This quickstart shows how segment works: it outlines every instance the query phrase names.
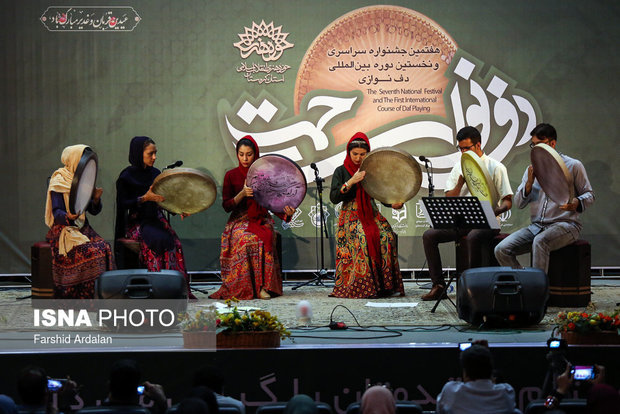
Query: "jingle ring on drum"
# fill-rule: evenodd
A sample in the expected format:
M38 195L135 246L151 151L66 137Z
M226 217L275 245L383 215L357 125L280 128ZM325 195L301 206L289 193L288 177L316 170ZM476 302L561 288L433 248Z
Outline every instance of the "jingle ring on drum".
M361 171L366 171L365 177L361 182L363 188L371 197L383 203L391 205L397 203L404 203L414 197L418 192L421 186L422 180L422 174L420 166L410 154L398 148L378 148L369 152L362 162L359 169Z
M250 167L246 179L247 185L252 188L254 198L259 205L275 213L284 213L284 207L289 206L295 208L299 206L305 197L307 190L307 184L305 176L300 168L295 162L284 156L276 154L269 154L261 157L254 161Z
M156 177L152 186L152 191L156 194L163 196L165 200L157 203L163 208L171 213L180 214L194 214L207 209L214 203L217 195L217 190L215 182L212 178L198 170L190 168L176 168L165 171Z

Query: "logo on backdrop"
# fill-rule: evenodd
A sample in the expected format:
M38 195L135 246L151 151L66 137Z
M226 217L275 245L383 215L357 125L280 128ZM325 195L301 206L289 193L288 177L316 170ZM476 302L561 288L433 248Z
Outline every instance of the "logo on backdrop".
M217 107L220 131L231 160L235 161L234 144L248 133L255 138L263 154L274 153L286 156L299 164L308 181L312 181L313 172L309 165L314 162L325 179L344 161L346 142L353 133L360 130L369 133L371 148L397 146L415 156L437 153L433 158L434 183L437 190L443 189L451 169L460 160L460 153L454 149L456 131L467 125L474 125L481 130L483 151L500 162L515 148L524 147L529 141L529 131L540 121L540 110L536 101L528 92L518 89L514 79L463 50L438 23L413 10L395 6L369 6L349 13L335 20L315 40L299 66L293 100L295 114L290 117L291 107L265 89L253 96L244 91L233 103L225 99L220 100ZM256 40L259 29L246 29L246 38L237 44L247 47L242 57L265 50L260 56L273 56L264 40ZM422 187L427 188L427 177L423 176Z
M254 54L262 59L262 62L242 62L237 68L237 73L242 73L247 82L254 82L261 84L282 83L285 79L284 74L292 67L285 64L275 64L269 63L279 60L285 50L293 47L295 45L285 40L289 34L282 32L282 26L275 27L273 21L267 25L263 19L260 24L253 22L251 27L244 27L244 33L238 34L240 40L232 45L239 50L242 59L248 59Z
M302 212L301 208L297 208L289 223L282 221L282 228L285 229L294 228L298 228L303 227L304 224L302 220L300 219L299 218Z
M141 18L133 7L121 6L97 6L81 7L49 6L41 16L40 20L45 27L50 31L88 32L115 31L133 31L141 20Z
M319 203L315 205L311 206L310 212L308 214L311 220L311 223L316 227L320 227L320 213L319 215L320 208ZM327 222L327 220L330 215L330 214L327 207L323 205L323 217L325 221L325 225Z

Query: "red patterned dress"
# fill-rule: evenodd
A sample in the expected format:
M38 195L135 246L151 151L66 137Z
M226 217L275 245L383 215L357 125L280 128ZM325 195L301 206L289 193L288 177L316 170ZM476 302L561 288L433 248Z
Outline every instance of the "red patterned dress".
M345 298L373 298L389 296L395 293L405 294L398 259L396 237L389 224L376 208L375 201L371 200L373 214L379 233L379 256L374 260L369 253L369 248L363 226L358 214L358 209L356 197L357 185L344 195L340 191L341 187L351 176L344 166L340 166L336 170L332 179L330 198L333 204L343 202L338 221L338 229L336 235L336 254L335 285L331 296Z
M243 189L247 172L238 167L226 173L222 189L224 210L232 212L221 238L221 253L220 257L222 284L219 290L209 297L215 299L226 299L234 297L241 300L250 300L258 297L262 287L272 296L282 295L282 285L281 270L275 249L275 232L273 228L274 221L266 210L259 218L262 238L251 230L252 225L248 213L248 198L244 200L235 206L233 197Z

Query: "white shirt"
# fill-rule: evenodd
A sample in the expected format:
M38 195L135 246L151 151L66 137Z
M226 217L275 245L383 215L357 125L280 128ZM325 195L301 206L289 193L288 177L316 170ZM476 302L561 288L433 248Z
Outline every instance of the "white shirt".
M509 414L516 413L515 394L513 387L506 383L495 384L489 379L481 379L479 380L465 382L455 381L450 381L445 384L437 399L436 414Z
M506 168L502 163L491 158L484 154L480 158L480 159L487 170L494 184L499 197L497 208L501 204L501 200L507 196L513 194L510 184ZM461 162L459 161L452 169L446 183L446 191L453 190L457 184L459 176L462 176ZM461 189L459 196L470 196L471 194L466 184Z

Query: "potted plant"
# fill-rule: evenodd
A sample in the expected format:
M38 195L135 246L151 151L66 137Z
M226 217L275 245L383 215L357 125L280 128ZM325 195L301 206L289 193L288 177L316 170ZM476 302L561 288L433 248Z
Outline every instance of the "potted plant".
M216 318L217 314L213 306L198 310L193 316L186 312L179 315L180 326L182 330L184 346L186 348L201 348L199 349L210 348L215 349L216 343L215 339L216 331Z
M273 315L266 311L261 310L247 311L241 311L231 303L239 301L234 298L226 301L228 308L218 312L218 316L216 321L217 343L217 348L252 348L275 347L280 346L280 340L287 337L290 337L290 333L278 319L277 316Z
M555 320L557 324L556 329L558 329L562 337L570 344L616 344L620 343L620 308L612 312L581 312L577 311L565 312L559 312Z

